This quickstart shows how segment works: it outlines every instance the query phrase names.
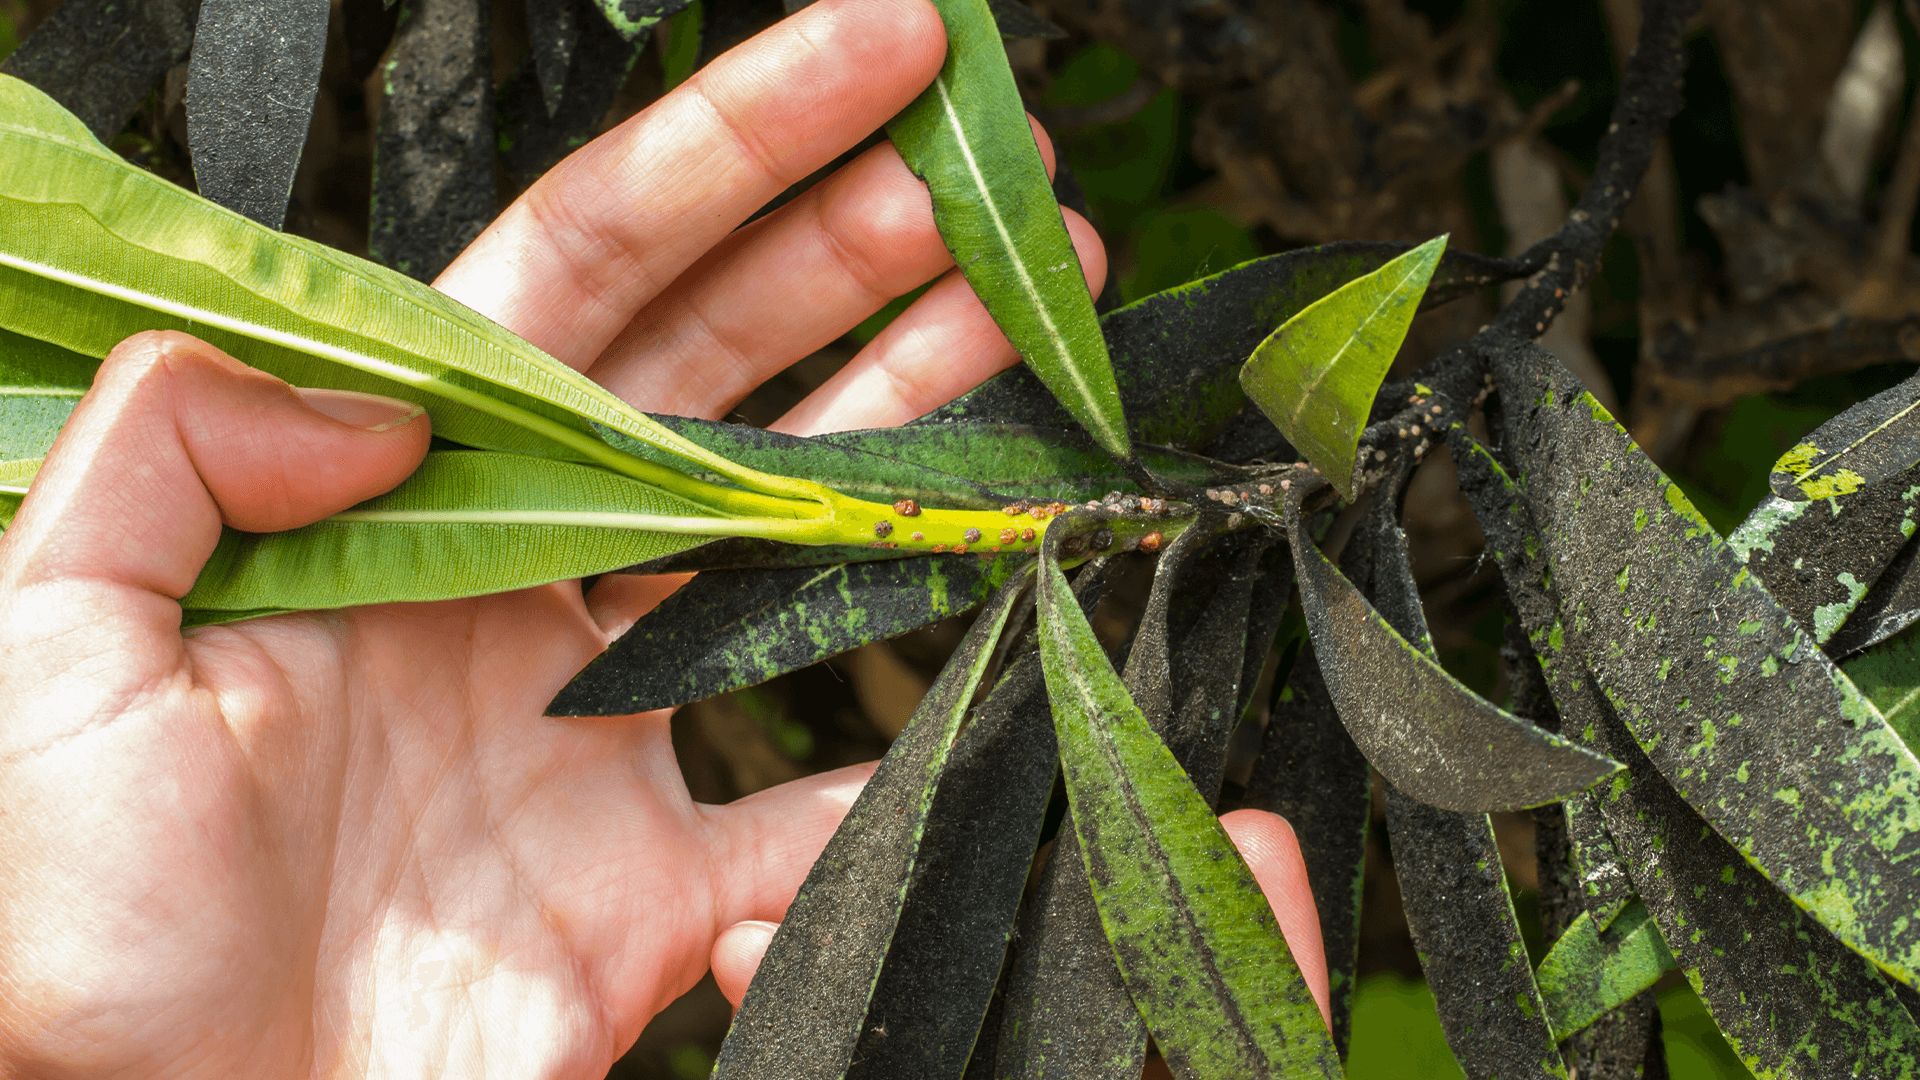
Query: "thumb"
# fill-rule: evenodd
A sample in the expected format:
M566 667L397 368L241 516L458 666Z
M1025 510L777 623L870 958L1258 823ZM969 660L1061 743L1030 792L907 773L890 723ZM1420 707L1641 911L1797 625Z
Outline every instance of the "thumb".
M417 405L344 391L296 389L181 333L147 333L127 339L106 358L93 385L57 440L0 546L0 589L21 596L49 589L90 593L92 617L152 616L177 631L177 600L188 592L215 546L222 524L247 531L277 531L308 524L390 489L417 467L429 442L429 427Z

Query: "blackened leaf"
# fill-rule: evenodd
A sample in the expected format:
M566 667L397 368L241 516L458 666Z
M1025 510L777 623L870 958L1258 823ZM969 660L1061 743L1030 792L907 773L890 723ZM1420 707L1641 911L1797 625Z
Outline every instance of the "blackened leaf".
M79 117L96 136L104 140L118 133L168 70L189 57L200 0L150 0L130 4L125 0L67 0L0 65L0 71L34 84Z
M528 0L524 6L530 54L535 80L548 116L552 117L559 109L586 16L592 14L583 4L569 0Z
M0 328L0 462L45 457L56 435L91 384L99 365L98 360Z
M1039 14L1020 0L989 0L989 6L1000 31L1005 37L1053 40L1067 37L1066 32L1050 20Z
M597 136L645 41L629 41L589 8L590 0L535 0L528 6L541 8L561 26L550 27L547 33L557 35L569 27L574 35L565 54L565 67L557 72L551 69L561 63L557 44L544 55L536 38L534 56L504 85L499 99L500 157L512 182L521 187L529 185L566 155ZM561 12L573 12L563 20Z
M556 715L619 715L680 705L764 681L874 641L895 637L973 608L1027 561L1016 558L934 556L903 560L772 571L718 571L702 574L649 614L570 683L549 708Z
M1861 691L1871 699L1890 725L1911 748L1920 748L1920 631L1910 631L1848 662L1845 667L1847 674Z
M593 0L610 26L630 40L636 41L653 26L684 9L692 0Z
M1321 925L1331 993L1331 1015L1336 1046L1344 1056L1347 1051L1356 978L1367 831L1369 827L1371 778L1367 762L1338 718L1309 644L1303 647L1280 694L1244 798L1245 805L1277 813L1289 821L1300 844Z
M1457 681L1428 654L1400 634L1320 550L1301 525L1297 499L1289 503L1289 525L1302 604L1325 681L1341 719L1368 760L1400 791L1430 805L1449 810L1484 812L1524 808L1557 801L1585 789L1618 769L1619 765L1500 709Z
M1400 255L1379 269L1347 283L1290 318L1253 352L1239 374L1245 394L1346 499L1354 498L1354 461L1359 438L1381 385L1405 337L1447 243L1444 235Z
M1051 557L1043 554L1040 587L1040 644L1074 824L1096 904L1128 989L1176 1077L1339 1076L1341 1067L1320 1013L1287 948L1266 899L1205 801L1130 699Z
M1133 435L1142 442L1203 451L1247 403L1237 375L1249 355L1279 326L1319 298L1403 253L1403 246L1371 243L1337 243L1264 257L1142 299L1108 314L1100 321ZM979 419L1057 428L1072 422L1029 370L1015 367L916 423ZM1439 303L1518 275L1519 271L1504 261L1452 254L1444 257L1428 291L1428 303ZM1245 452L1263 457L1280 446L1278 438Z
M1833 638L1903 549L1909 548L1920 519L1920 375L1844 411L1787 452L1772 468L1772 493L1728 539L1729 546L1745 560L1776 600L1822 645Z
M343 0L341 7L341 27L346 46L349 71L354 82L363 82L371 76L390 44L398 19L397 0Z
M1600 688L1666 781L1750 862L1845 942L1910 984L1920 973L1920 833L1920 764L1874 708L1814 644L1669 479L1632 442L1607 411L1545 352L1517 343L1494 350L1493 363L1515 469L1541 538L1563 624L1558 633L1577 645Z
M1386 793L1387 831L1408 926L1451 1050L1470 1076L1501 1080L1526 1077L1564 1079L1567 1075L1531 969L1490 819L1485 813L1459 813L1422 804L1389 784ZM1430 637L1407 556L1406 539L1393 517L1395 500L1377 496L1368 518L1351 542L1370 546L1373 590L1386 623L1431 654Z
M1601 808L1615 849L1686 977L1744 1060L1763 1075L1824 1078L1882 1074L1872 1062L1890 1053L1895 1075L1914 1076L1914 1030L1888 983L1870 962L1853 954L1774 888L1693 812L1640 751L1593 683L1579 638L1567 634L1548 582L1546 554L1526 503L1526 490L1485 453L1457 454L1465 490L1546 675L1564 724L1629 765L1601 795ZM1458 430L1449 437L1471 446Z
M1064 829L1022 912L1003 996L994 1075L1004 1078L1137 1078L1145 1064L1147 1031L1121 979L1092 899L1076 835ZM1181 535L1161 558L1147 607L1129 654L1124 681L1153 728L1161 733L1203 794L1217 791L1226 758L1227 741L1238 715L1240 669L1244 668L1250 607L1266 545L1265 537L1238 537L1209 552L1217 538L1197 527Z
M1920 621L1920 543L1910 543L1902 553L1891 563L1842 628L1827 645L1828 655L1838 658L1866 650L1899 634Z
M939 232L974 292L1030 368L1097 443L1118 458L1131 457L1130 440L1108 352L1082 268L1032 134L1011 67L986 0L935 0L948 34L946 62L930 88L888 125L888 134L911 170L928 185Z
M1584 904L1599 930L1607 930L1634 899L1632 883L1619 859L1605 825L1596 797L1592 792L1569 799L1562 807L1573 861Z
M664 417L662 421L692 441L755 468L776 463L786 474L803 475L851 495L889 503L909 495L930 506L1000 508L1019 498L1081 502L1117 491L1138 491L1138 485L1128 472L1081 433L984 421L832 433L804 439L743 425ZM1226 482L1237 470L1179 451L1140 447L1140 458L1157 476L1170 482L1197 485ZM607 440L632 453L656 453L609 432Z
M432 280L481 230L496 210L494 96L491 79L490 4L476 0L406 0L384 71L384 97L376 136L370 246L376 259L419 280Z
M772 1076L838 1078L846 1074L901 920L902 908L929 839L928 830L966 714L1024 585L1024 581L1002 588L962 642L810 871L762 962L723 1045L714 1075L719 1078Z
M1614 926L1603 932L1589 915L1582 914L1555 942L1536 970L1536 981L1545 1002L1548 1020L1557 1038L1565 1040L1654 985L1662 975L1676 965L1644 906L1636 902L1623 911Z
M331 11L329 0L203 0L191 55L186 98L188 137L197 188L202 195L273 229L282 225L316 102Z
M895 561L925 557L919 553L864 546L824 545L796 545L750 538L730 538L714 541L666 558L626 568L621 572L641 575L719 570L759 570L833 566L846 563Z

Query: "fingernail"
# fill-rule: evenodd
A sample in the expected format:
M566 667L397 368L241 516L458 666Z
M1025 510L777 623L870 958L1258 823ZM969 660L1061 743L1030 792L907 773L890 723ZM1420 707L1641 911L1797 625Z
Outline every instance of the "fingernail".
M378 395L327 388L296 388L297 393L309 408L339 422L371 432L389 431L410 423L424 413L423 406Z

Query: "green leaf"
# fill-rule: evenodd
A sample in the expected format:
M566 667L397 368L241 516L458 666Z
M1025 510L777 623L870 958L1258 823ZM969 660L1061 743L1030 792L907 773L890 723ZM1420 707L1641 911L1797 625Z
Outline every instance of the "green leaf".
M1100 445L1119 458L1131 457L1130 441L1111 364L1083 272L1046 173L987 0L935 0L949 34L947 59L931 87L887 127L908 166L929 185L938 228L964 275L1028 365Z
M962 642L808 874L757 972L722 1047L714 1074L718 1078L767 1076L837 1078L847 1075L876 1009L890 1003L875 996L888 968L902 966L894 954L904 912L915 892L953 774L965 716L994 659L996 646L1024 589L1025 577L1001 589ZM1035 805L1024 855L1030 857L1053 770L1048 760ZM1024 880L1026 860L1022 858L1014 880ZM985 982L990 994L998 958ZM1037 686L1037 672L1029 671L1028 684ZM937 1075L920 1071L895 1075Z
M459 450L431 452L419 470L394 491L312 525L282 533L258 534L227 530L183 606L194 611L242 612L257 609L324 609L378 602L438 600L515 589L605 572L704 542L721 525L711 510L634 480L591 467L513 454Z
M1343 723L1368 760L1400 791L1437 808L1481 813L1543 805L1582 791L1618 769L1619 765L1502 710L1460 683L1421 647L1403 637L1321 551L1301 525L1297 497L1289 502L1289 523L1301 599L1322 674Z
M1040 645L1074 825L1094 897L1124 981L1176 1077L1340 1076L1340 1065L1321 1015L1291 956L1266 899L1205 801L1131 700L1054 562L1043 557L1040 586Z
M637 40L641 35L660 22L684 9L692 0L593 0L610 25L630 40Z
M471 446L595 464L659 486L690 491L676 470L614 450L595 433L597 423L756 490L781 495L791 517L815 512L788 501L819 497L813 484L756 475L686 442L604 389L491 322L407 277L306 240L274 232L146 173L111 153L53 101L21 81L0 76L0 157L10 164L0 175L0 328L97 359L139 330L171 329L193 333L241 360L298 385L377 392L424 405L439 437ZM773 502L738 492L765 511L777 510Z
M1920 752L1920 630L1911 630L1848 662L1845 666L1846 674L1871 701L1910 748Z
M1792 448L1773 466L1772 493L1726 541L1758 576L1771 594L1821 645L1833 640L1906 548L1920 524L1920 377L1916 377L1848 408Z
M1628 765L1599 798L1609 840L1683 971L1749 1067L1764 1076L1799 1077L1878 1075L1876 1061L1894 1061L1913 1076L1915 1032L1888 983L1872 963L1850 951L1764 878L1694 812L1640 750L1595 684L1590 652L1560 622L1547 571L1553 565L1528 505L1526 490L1483 451L1457 455L1464 487L1547 680L1564 725ZM1471 446L1457 430L1449 437Z
M650 613L575 678L548 707L551 713L564 716L619 715L675 706L759 683L871 642L900 635L972 609L1029 560L1021 557L932 557L768 571L715 571L702 574Z
M1829 641L1827 650L1831 656L1844 657L1871 648L1905 631L1920 621L1920 543L1911 543L1893 561L1859 604L1840 631Z
M1588 914L1582 913L1554 944L1535 972L1555 1038L1565 1040L1650 988L1676 964L1644 906L1636 901L1621 913L1613 926L1603 931Z
M1592 396L1547 353L1518 343L1495 350L1492 360L1520 491L1538 528L1561 624L1533 643L1544 663L1565 647L1580 657L1645 754L1677 792L1756 868L1844 941L1907 983L1920 977L1920 925L1911 916L1920 903L1920 764L1875 708L1816 646L1691 504Z
M1238 462L1281 454L1286 450L1273 426L1262 419L1213 452L1215 441L1248 404L1237 375L1249 355L1278 327L1319 298L1402 254L1402 245L1343 242L1267 256L1131 303L1102 317L1101 324L1133 436L1138 441L1212 453ZM921 425L979 419L1046 427L1064 427L1072 421L1029 369L1015 366L915 423ZM1428 293L1428 304L1440 303L1519 275L1510 262L1451 252L1443 258Z
M57 434L91 384L99 362L43 342L0 329L0 460L44 457Z
M0 461L0 530L9 526L42 463L36 459Z
M670 91L686 81L698 67L702 49L704 8L701 0L692 0L669 25L661 52L662 79L663 89Z
M1443 253L1447 239L1444 235L1411 250L1380 268L1335 290L1290 319L1258 347L1242 369L1240 379L1247 396L1349 501L1356 494L1355 459L1359 438L1375 399Z

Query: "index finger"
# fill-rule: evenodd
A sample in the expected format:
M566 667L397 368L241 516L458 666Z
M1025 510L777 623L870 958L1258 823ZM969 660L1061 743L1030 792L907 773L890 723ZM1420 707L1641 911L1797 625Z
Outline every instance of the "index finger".
M945 35L939 15L927 0L821 0L716 60L681 87L563 161L531 187L442 274L435 286L578 369L587 368L650 298L780 192L834 160L905 107L932 81L945 57Z

